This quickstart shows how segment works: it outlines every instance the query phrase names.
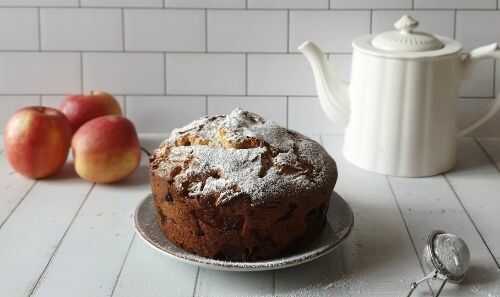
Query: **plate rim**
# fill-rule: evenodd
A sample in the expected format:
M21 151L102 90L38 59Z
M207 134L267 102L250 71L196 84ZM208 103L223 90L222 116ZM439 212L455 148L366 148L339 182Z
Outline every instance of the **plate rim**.
M334 251L352 232L354 225L354 214L352 209L348 202L340 195L333 190L331 196L336 195L344 202L349 213L350 221L350 225L343 230L347 231L332 245L311 250L307 250L301 253L289 256L274 258L252 262L244 262L228 261L209 258L186 252L197 258L184 257L178 254L166 250L158 246L139 226L138 213L145 202L149 199L154 199L151 192L137 204L134 213L134 228L139 237L151 247L162 254L176 260L184 263L214 270L225 271L238 271L242 272L259 271L265 271L276 270L296 266L310 262ZM170 242L166 237L165 239Z

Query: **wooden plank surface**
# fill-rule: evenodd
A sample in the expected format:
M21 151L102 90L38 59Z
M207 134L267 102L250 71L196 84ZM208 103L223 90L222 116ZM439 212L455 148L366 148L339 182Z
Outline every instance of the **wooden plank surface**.
M90 190L92 185L76 176L70 164L67 164L61 172L52 178L39 181L6 222L0 230L0 290L2 296L17 297L28 296L51 259L53 253L57 248Z
M475 140L471 138L467 138L459 140L458 157L458 162L455 170L448 173L445 176L456 193L467 212L488 246L497 259L497 264L500 259L500 215L500 174L496 168Z
M361 170L346 162L341 154L342 136L324 136L323 141L324 146L337 161L340 174L335 190L351 204L355 214L355 228L339 254L323 258L309 267L305 265L294 268L290 271L276 271L276 291L279 296L290 294L297 296L400 296L406 294L409 282L423 275L422 271L387 181L384 176L371 173ZM426 292L429 288L423 287L418 291ZM341 264L341 270L337 265Z
M434 230L442 230L453 233L463 238L467 243L471 251L471 266L462 285L448 284L442 296L479 296L490 297L499 295L500 282L492 282L498 279L500 275L492 257L449 185L442 176L422 178L399 178L393 177L389 178L405 219L412 238L421 259L428 234ZM432 286L435 292L441 281L431 281Z
M168 290L168 296L177 297L192 296L195 286L198 269L194 266L181 263L164 255L159 253L153 249L136 236L133 241L131 249L125 262L113 296L124 297L132 297L136 296L147 297L163 296ZM141 146L151 152L167 136L163 134L147 134L141 136Z
M251 296L268 296L272 294L273 290L273 272L228 272L200 269L195 292L195 296L202 297L229 297L238 296L242 297Z
M36 182L24 177L16 173L9 165L4 153L0 151L0 191L2 192L0 202L0 228L8 218L30 191Z
M161 296L176 297L189 297L193 296L194 287L196 282L197 268L191 265L181 263L178 261L157 252L136 236L133 242L130 253L127 258L113 295L115 297L157 297Z
M196 296L205 297L218 296L405 296L410 282L424 275L418 259L427 234L432 229L441 228L462 236L470 246L472 254L472 266L462 286L448 285L442 296L500 296L500 274L488 247L498 260L500 253L499 218L496 214L500 212L500 174L494 163L500 164L500 139L480 139L481 148L473 139L460 140L457 169L443 176L415 179L386 177L361 170L346 162L341 155L342 136L324 136L324 145L337 160L340 176L336 189L353 207L355 214L355 227L348 241L333 253L308 264L275 272L244 273L211 271L180 263L156 252L133 235L131 215L136 205L149 191L146 166L137 171L132 178L120 184L97 186L90 192L92 185L76 177L69 165L56 177L36 183L13 174L0 151L0 189L5 189L0 202L0 296L74 296L117 296L121 297ZM147 135L141 139L144 147L150 150L156 148L165 135ZM423 285L414 296L429 296L431 290Z
M118 276L129 249L134 233L132 221L134 211L138 203L150 193L148 180L147 159L144 154L141 166L135 171L133 175L122 181L108 185L96 185L75 220L64 241L57 251L51 264L43 275L39 284L34 292L33 296L111 296Z

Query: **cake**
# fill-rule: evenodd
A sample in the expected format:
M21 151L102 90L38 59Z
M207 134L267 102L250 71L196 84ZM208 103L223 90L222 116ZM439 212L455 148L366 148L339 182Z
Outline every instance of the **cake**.
M318 143L298 133L282 127L271 121L267 121L255 113L235 109L230 114L201 118L184 127L173 130L169 137L150 156L150 180L160 228L169 241L188 251L205 257L235 261L254 261L275 257L291 251L319 235L325 223L331 194L337 179L336 163Z

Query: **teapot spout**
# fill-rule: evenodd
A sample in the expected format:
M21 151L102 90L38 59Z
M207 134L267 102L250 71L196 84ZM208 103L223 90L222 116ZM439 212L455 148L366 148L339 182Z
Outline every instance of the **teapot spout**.
M297 48L304 54L312 69L315 81L316 88L322 109L331 120L344 126L346 125L349 119L350 108L349 103L349 85L341 79L332 66L328 64L324 54L315 44L309 41L306 41Z

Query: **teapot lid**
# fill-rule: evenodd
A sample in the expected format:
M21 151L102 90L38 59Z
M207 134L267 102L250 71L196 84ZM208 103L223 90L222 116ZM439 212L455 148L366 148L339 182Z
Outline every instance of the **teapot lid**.
M394 25L397 31L390 31L382 33L374 37L372 41L372 44L375 48L387 51L400 52L417 52L438 50L443 48L444 46L443 42L435 36L431 34L423 32L415 31L419 23L417 20L408 15L403 15Z

